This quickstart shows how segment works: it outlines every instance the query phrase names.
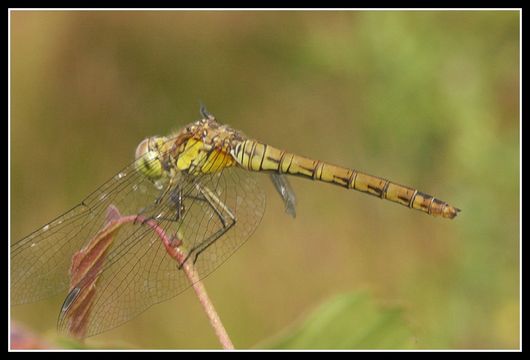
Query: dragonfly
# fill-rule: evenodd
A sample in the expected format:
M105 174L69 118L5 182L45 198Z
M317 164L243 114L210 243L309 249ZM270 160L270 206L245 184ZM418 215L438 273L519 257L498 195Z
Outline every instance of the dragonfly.
M192 285L183 273L183 265L192 264L200 279L204 278L230 257L252 234L258 226L265 210L265 196L255 177L256 173L268 173L290 216L296 216L296 196L286 176L292 175L355 190L442 218L453 219L460 210L446 202L413 188L355 170L287 152L245 136L242 132L220 122L202 106L201 119L168 136L147 137L137 146L134 161L124 168L71 209L32 233L11 245L11 304L20 304L34 302L62 292L67 294L60 310L58 324L59 331L78 338L89 337L118 326L138 315L153 305L174 297ZM178 248L183 256L179 265L168 253L168 247ZM160 241L161 235L171 238L167 242ZM125 223L118 219L134 219Z

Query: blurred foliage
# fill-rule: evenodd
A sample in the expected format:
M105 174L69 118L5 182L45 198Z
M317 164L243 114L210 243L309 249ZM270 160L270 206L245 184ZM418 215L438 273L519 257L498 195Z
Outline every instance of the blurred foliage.
M279 334L270 339L255 345L255 349L409 349L413 347L414 338L402 316L402 309L395 307L388 307L382 308L376 305L371 297L365 293L350 292L345 294L341 294L329 299L309 314L304 314L303 320L289 326ZM111 349L134 348L134 345L123 342L86 343L70 338L56 338L53 342L42 339L15 324L11 339L12 349Z
M266 177L262 183L268 195L267 213L250 241L204 282L237 348L248 348L277 333L326 298L344 291L368 290L378 302L399 304L415 336L414 348L519 348L520 186L520 121L519 117L520 69L519 13L515 11L290 11L279 12L157 11L13 11L10 18L10 240L19 239L74 205L132 160L134 148L145 136L165 134L197 119L200 100L217 118L260 140L300 154L363 170L426 191L462 209L455 221L437 219L362 194L299 179L291 180L299 199L296 221L285 214L280 200ZM193 293L189 292L158 305L125 325L87 340L87 345L124 341L138 348L219 348ZM48 301L16 307L12 311L13 318L42 334L55 334L54 326L64 294Z
M287 331L276 339L266 342L264 346L257 345L258 348L285 349L409 349L413 343L413 337L411 332L406 326L402 318L401 310L396 308L384 309L379 309L367 294L357 293L350 293L337 296L321 305L304 319L303 323Z

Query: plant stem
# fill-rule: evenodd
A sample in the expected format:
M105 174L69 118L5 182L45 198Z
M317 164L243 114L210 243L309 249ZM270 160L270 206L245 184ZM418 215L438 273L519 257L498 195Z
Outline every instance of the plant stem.
M180 239L176 239L169 237L162 228L158 225L156 221L151 219L147 220L140 216L133 215L123 216L118 221L124 224L129 222L136 223L140 222L151 227L153 230L162 241L168 254L177 262L186 275L205 312L216 335L222 347L229 350L234 349L234 346L222 323L220 318L214 307L198 274L191 259L186 259L186 254L179 249Z
M191 282L196 276L197 280L192 282L192 286L206 314L209 319L210 323L214 330L223 348L229 350L233 350L234 346L225 329L218 314L215 309L212 302L209 298L205 288L203 284L199 279L197 274L194 267L189 274L187 274ZM184 264L183 270L188 273L191 266L188 266L188 264Z

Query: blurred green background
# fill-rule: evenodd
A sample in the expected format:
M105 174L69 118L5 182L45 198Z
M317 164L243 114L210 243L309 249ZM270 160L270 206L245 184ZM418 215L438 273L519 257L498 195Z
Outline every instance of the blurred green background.
M147 135L163 135L199 118L200 100L219 119L257 139L300 154L363 170L428 192L463 209L454 221L435 218L352 191L296 178L291 181L299 198L296 220L289 217L266 175L261 182L268 196L267 210L258 230L236 254L204 282L236 347L249 348L275 335L336 294L352 291L368 292L380 306L398 307L414 337L413 348L519 348L519 222L520 218L519 13L514 11L393 11L229 12L13 11L11 15L11 116L10 120L11 240L17 240L71 207L133 159L135 146ZM89 339L87 344L155 348L215 348L219 346L192 290L154 307L123 326ZM50 300L12 308L13 319L46 336L52 337L63 295Z

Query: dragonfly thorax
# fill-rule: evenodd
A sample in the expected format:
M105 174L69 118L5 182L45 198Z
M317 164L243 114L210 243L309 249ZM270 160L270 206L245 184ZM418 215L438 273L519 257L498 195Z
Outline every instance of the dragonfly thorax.
M166 137L152 137L144 139L138 146L136 150L136 169L150 179L155 180L168 176L170 177L180 170L195 175L213 173L217 173L236 164L238 159L234 157L234 149L239 148L246 138L240 132L229 127L218 123L212 115L190 124L174 135Z
M193 175L213 173L219 173L225 168L236 165L236 160L233 156L233 149L246 138L242 133L226 125L218 123L210 113L207 117L190 124L175 136L174 144L177 153L175 157L175 165L178 170L183 171L187 171Z

